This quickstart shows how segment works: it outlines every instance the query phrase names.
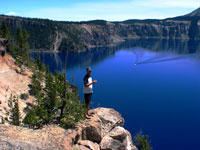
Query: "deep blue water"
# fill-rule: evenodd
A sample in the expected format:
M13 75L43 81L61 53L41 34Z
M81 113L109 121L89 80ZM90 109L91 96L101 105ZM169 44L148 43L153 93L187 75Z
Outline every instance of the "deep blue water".
M79 94L83 100L82 85L86 67L91 66L93 70L92 75L98 82L94 87L94 91L92 103L92 107L100 106L113 108L120 112L125 119L125 127L134 135L141 130L150 136L152 144L154 150L198 150L200 147L200 50L199 41L187 41L149 40L133 40L121 44L116 47L95 48L89 51L81 52L68 52L67 79L79 87ZM41 59L44 63L49 65L52 72L55 70L63 71L66 53L40 53ZM31 53L34 57L39 53ZM74 82L71 81L74 77Z

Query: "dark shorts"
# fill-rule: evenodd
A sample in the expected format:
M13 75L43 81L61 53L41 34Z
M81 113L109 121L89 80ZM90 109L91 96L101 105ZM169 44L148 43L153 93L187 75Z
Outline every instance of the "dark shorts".
M85 104L90 104L90 102L92 98L92 93L86 93L88 94L84 94L85 102Z

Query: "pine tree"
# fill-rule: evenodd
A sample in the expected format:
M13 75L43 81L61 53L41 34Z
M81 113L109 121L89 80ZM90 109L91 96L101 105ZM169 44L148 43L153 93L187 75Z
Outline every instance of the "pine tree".
M0 27L0 37L6 38L8 41L8 51L16 60L16 64L20 65L18 66L25 65L29 65L29 53L28 48L29 50L29 45L28 40L30 36L28 32L24 29L22 30L20 26L17 28L17 32L16 33L11 30L12 29L11 26L10 22L5 23L7 22L4 19Z
M28 52L29 47L28 38L30 37L29 33L25 30L23 30L22 34L23 38L22 41L23 39L22 45L23 43L23 50L24 56L26 59L27 66L29 63L29 50Z
M19 48L23 48L23 36L21 27L18 27L17 31L17 35L16 40L17 38L17 44Z
M13 50L13 49L15 45L13 41L12 33L11 30L11 26L9 22L8 23L7 25L5 21L6 20L4 20L1 26L1 31L0 29L1 33L0 34L2 34L2 37L7 39L8 41L8 48L9 50Z
M31 88L30 88L31 90L31 94L36 97L40 95L42 88L40 81L38 77L38 74L35 70L31 78L32 79L31 82Z
M40 72L44 72L45 70L45 68L43 64L40 59L40 55L37 55L36 62L37 68Z
M67 52L65 58L64 71L64 75L63 73L64 77L63 75L64 79L63 84L60 86L63 86L64 90L63 91L63 99L61 109L61 116L59 117L63 118L63 114L65 110L64 110L66 106L67 101L66 103L66 98L67 94L66 96L67 88L67 83L66 82L67 78L66 80L67 76L67 60L68 54Z
M11 124L13 125L20 126L21 122L21 120L20 122L21 117L19 109L18 97L17 99L16 96L12 96L11 94L11 97L10 97L8 102L10 103L8 103L10 108L10 114L11 112L9 119Z
M20 120L20 116L19 105L18 100L17 98L14 104L13 112L12 123L14 125L20 126L19 125L21 124Z
M15 56L17 63L19 66L24 65L29 65L29 43L28 45L29 34L24 28L22 31L21 27L18 27L17 30L16 37L16 41Z
M35 127L39 128L43 126L44 125L52 123L58 124L62 127L66 128L70 127L74 127L76 123L80 120L84 118L85 111L85 107L81 104L80 99L77 93L70 84L66 81L65 76L61 73L55 72L54 76L50 71L48 66L47 65L46 71L41 74L44 76L45 86L44 88L41 87L40 91L37 95L37 102L38 104L33 107L29 112L24 119L24 124L25 124L31 127ZM32 79L32 86L31 90L36 90L35 82L39 81L40 80L38 75L36 75L42 73L39 69L36 69L36 73L33 74ZM36 62L36 67L40 66L40 59L38 55ZM63 113L60 112L63 111Z
M11 25L12 24L8 23L8 34L6 38L8 39L8 50L10 51L8 51L14 58L15 56L15 49L16 45L14 41L13 35L12 34Z
M3 38L7 38L8 34L8 28L5 20L3 20L1 27L2 36Z
M23 41L22 40L23 46L24 49L28 49L29 48L28 39L30 36L28 32L24 29L22 32L22 37L23 37L22 39Z
M48 120L48 122L51 122L54 117L55 113L55 112L57 109L58 103L58 99L57 90L55 82L55 78L50 72L47 76L46 81L45 79L46 86L45 88L46 94L44 99L47 113L49 117Z
M136 134L134 138L134 142L136 146L139 150L151 150L152 148L150 144L149 137L148 135L143 135L142 132L140 132Z

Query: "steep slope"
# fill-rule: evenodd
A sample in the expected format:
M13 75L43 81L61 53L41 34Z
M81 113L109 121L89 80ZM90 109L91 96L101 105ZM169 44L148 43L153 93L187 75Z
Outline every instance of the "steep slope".
M34 103L34 99L33 97L29 95L29 86L28 86L31 82L30 76L32 75L31 71L27 68L25 67L19 68L19 67L15 65L14 60L11 56L7 55L6 54L3 58L0 54L0 122L7 117L9 117L10 108L8 104L8 101L11 96L15 96L18 97L21 116L23 118L25 114L23 110L27 105L27 103ZM25 100L21 99L20 96L22 94L27 94L29 97ZM0 42L0 47L4 47L4 42ZM22 68L24 70L22 75L19 73ZM0 39L0 41L5 41L4 39Z

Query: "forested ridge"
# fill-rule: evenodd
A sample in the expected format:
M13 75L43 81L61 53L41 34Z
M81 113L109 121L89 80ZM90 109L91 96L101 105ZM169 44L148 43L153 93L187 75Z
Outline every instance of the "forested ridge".
M0 15L0 24L4 21L10 24L10 28L12 29L12 34L17 31L19 26L24 30L24 29L29 33L30 37L28 41L31 50L50 51L69 51L91 49L89 48L95 47L112 45L119 42L122 42L127 39L134 38L153 38L176 39L200 39L200 22L200 16L198 15L199 9L197 9L194 15L190 15L190 14L173 18L169 18L161 20L155 19L138 20L134 19L120 22L110 22L102 20L87 21L81 22L54 21L46 19L26 18Z

